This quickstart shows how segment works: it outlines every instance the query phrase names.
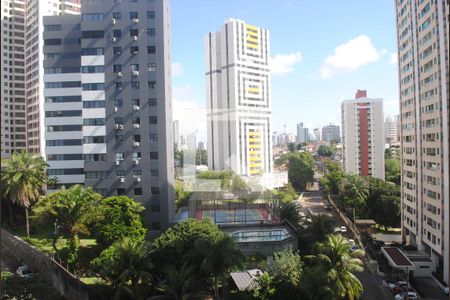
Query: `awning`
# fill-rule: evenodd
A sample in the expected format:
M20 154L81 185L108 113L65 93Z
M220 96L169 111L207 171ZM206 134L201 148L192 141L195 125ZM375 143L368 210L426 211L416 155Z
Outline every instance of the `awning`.
M399 248L395 247L383 247L381 248L382 252L392 266L396 268L403 268L414 267L413 263L409 260L409 259Z

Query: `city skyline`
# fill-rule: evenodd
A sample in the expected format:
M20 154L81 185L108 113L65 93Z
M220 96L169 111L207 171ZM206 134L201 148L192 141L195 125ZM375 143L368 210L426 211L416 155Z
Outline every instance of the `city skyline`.
M396 53L397 49L395 30L395 7L391 2L375 3L368 1L359 2L353 1L319 7L311 3L304 4L293 2L255 4L253 1L234 3L187 3L172 0L173 76L174 119L180 119L180 128L195 127L190 129L199 130L199 137L206 136L206 128L199 128L206 122L190 122L200 117L206 119L206 96L204 92L205 84L201 67L204 63L202 42L207 33L219 27L225 19L234 18L269 29L274 37L271 46L272 66L273 131L283 132L285 123L288 132L296 130L296 124L302 121L307 129L321 127L331 124L340 125L340 101L353 97L353 92L358 89L366 89L384 99L385 112L391 115L398 115L398 90ZM185 35L186 16L199 15L207 11L210 18L190 24L190 35ZM312 27L308 25L320 14L326 16L320 26ZM185 111L197 111L196 117L191 119L183 116ZM351 20L335 16L334 11L353 16ZM341 33L328 36L327 26L333 26L333 31ZM297 11L309 10L303 18L297 18ZM360 16L360 10L372 12ZM287 111L282 110L288 106L292 108ZM282 13L284 22L279 22ZM308 30L298 30L298 28L308 28ZM356 56L357 61L349 60Z

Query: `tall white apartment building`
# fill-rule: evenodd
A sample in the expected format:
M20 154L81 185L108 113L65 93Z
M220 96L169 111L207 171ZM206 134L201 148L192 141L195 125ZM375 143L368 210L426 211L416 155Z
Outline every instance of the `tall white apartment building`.
M398 127L397 120L398 120L397 116L392 117L386 114L385 119L385 131L386 143L394 143L398 142Z
M384 153L385 149L384 144L385 139L384 134L383 105L382 99L374 99L368 98L365 90L358 90L355 99L351 100L344 100L341 105L342 119L342 134L344 171L350 173L362 176L371 176L383 179L385 178L384 157Z
M44 147L43 140L43 89L42 85L43 75L42 62L44 58L42 48L43 32L42 17L52 15L80 14L80 0L48 0L44 1L34 0L2 0L1 16L2 44L1 51L1 71L2 75L1 82L1 105L2 109L1 122L1 157L9 157L12 152L25 150L35 154L43 153Z
M206 80L207 102L208 160L209 168L213 170L232 170L236 173L243 176L251 176L271 174L273 166L271 131L271 79L269 67L269 30L250 25L240 20L228 19L219 31L209 33L205 39L206 57Z
M402 234L405 241L428 253L435 263L437 275L450 285L450 212L449 199L450 195L449 172L449 117L449 1L444 0L430 1L403 1L397 0L396 4L400 101L400 106L402 177Z

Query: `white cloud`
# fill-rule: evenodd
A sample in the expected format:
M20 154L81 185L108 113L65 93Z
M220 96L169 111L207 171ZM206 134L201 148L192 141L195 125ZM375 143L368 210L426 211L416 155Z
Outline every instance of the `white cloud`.
M172 77L176 77L182 75L184 72L184 70L180 62L176 62L172 63Z
M398 57L397 53L391 53L390 56L389 63L394 65L398 63Z
M278 54L274 57L270 59L270 69L272 74L284 74L291 73L294 69L294 65L302 61L302 55L299 51L294 53L284 54Z
M327 57L319 71L319 77L322 79L328 79L337 74L356 70L362 66L375 61L379 60L382 51L377 51L368 37L364 35L361 35L353 39L352 39L347 42L336 47L333 54Z

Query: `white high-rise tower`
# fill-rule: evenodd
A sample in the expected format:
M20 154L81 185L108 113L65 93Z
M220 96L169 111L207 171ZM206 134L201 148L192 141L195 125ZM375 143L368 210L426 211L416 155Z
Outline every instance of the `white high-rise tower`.
M246 24L242 20L228 19L219 31L209 33L205 40L206 52L206 81L208 120L208 163L211 170L231 170L242 176L269 176L272 172L271 109L271 91L269 61L269 34L268 30Z

